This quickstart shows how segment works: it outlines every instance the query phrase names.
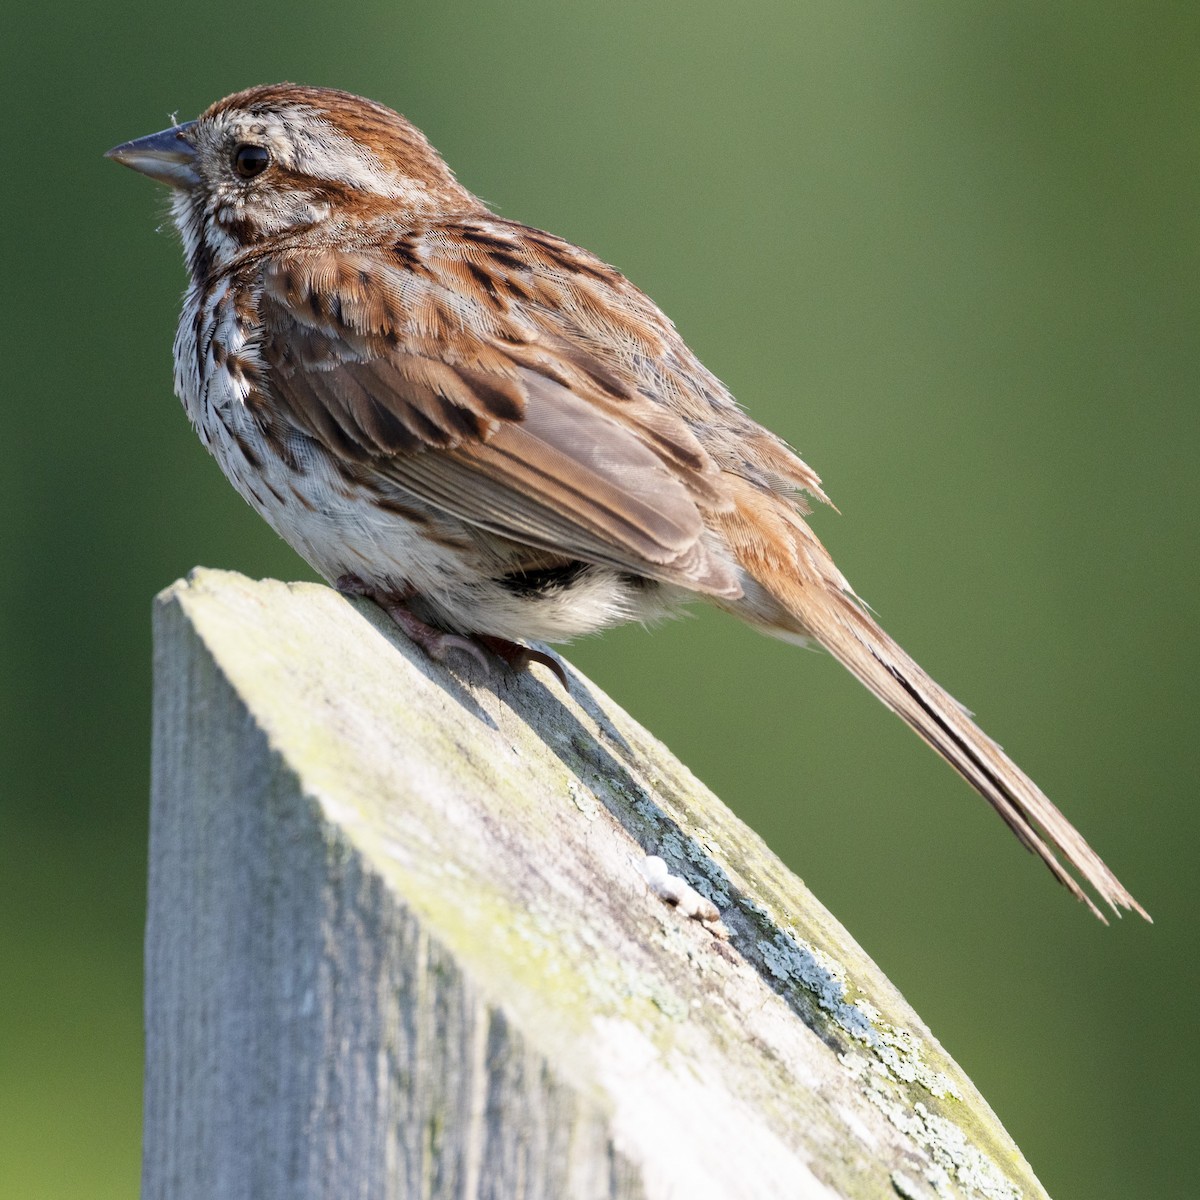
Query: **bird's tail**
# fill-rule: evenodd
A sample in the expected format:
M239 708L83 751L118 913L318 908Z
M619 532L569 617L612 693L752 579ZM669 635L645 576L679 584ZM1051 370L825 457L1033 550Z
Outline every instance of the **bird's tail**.
M788 514L790 563L785 564L756 538L749 554L739 552L736 531L730 542L749 573L759 597L729 606L755 621L746 604L765 616L769 606L759 587L782 607L757 623L779 636L816 640L923 739L994 807L1021 842L1045 863L1054 876L1102 920L1106 918L1080 883L1084 882L1119 915L1123 907L1151 920L1148 914L1047 796L971 718L969 712L936 683L878 624L854 594L819 541L803 521Z

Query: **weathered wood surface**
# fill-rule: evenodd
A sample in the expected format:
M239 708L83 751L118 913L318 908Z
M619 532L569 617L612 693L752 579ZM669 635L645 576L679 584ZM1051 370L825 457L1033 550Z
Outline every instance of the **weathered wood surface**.
M574 1198L1039 1197L1045 1193L987 1105L894 988L795 876L665 749L585 679L573 673L571 697L540 667L520 679L455 659L448 670L425 659L372 607L314 585L287 585L202 569L160 595L156 606L152 837L147 957L146 1200L369 1200L406 1197ZM718 907L731 940L667 904L647 882L645 854L656 854Z

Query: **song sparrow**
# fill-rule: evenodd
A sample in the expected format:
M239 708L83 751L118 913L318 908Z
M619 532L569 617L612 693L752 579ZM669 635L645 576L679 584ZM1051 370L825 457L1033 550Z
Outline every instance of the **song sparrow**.
M806 523L802 493L825 502L817 475L778 438L751 420L689 350L665 315L614 268L558 237L497 216L463 187L418 129L385 106L339 91L283 84L258 87L224 98L191 122L115 147L108 156L169 186L190 276L175 346L175 387L199 436L241 495L328 581L381 603L408 634L436 656L453 647L498 654L515 666L554 659L516 643L520 639L563 640L619 622L659 616L699 595L775 637L821 643L976 788L1063 884L1101 915L1055 851L1111 906L1146 913L1054 805L954 701L874 621Z

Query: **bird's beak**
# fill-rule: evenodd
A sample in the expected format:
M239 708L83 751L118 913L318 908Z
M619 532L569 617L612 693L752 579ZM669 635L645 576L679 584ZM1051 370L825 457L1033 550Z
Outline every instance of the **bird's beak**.
M193 121L119 145L107 151L105 156L173 188L187 189L201 182L195 168L196 149L187 136L196 122Z

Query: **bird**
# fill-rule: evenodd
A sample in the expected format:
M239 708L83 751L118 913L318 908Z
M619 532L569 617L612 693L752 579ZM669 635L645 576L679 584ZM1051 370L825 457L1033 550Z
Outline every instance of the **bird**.
M281 82L225 96L195 119L114 147L106 156L167 186L189 276L174 346L174 387L200 439L238 492L319 574L347 595L370 597L434 659L458 651L520 669L542 662L567 679L557 659L529 642L558 643L626 621L651 621L702 598L770 636L827 650L968 782L1065 887L1104 921L1097 901L1151 918L1056 806L959 704L884 631L807 522L814 503L829 503L818 476L784 441L753 420L689 348L667 316L617 269L563 238L498 215L464 187L417 126L383 104L340 90Z

